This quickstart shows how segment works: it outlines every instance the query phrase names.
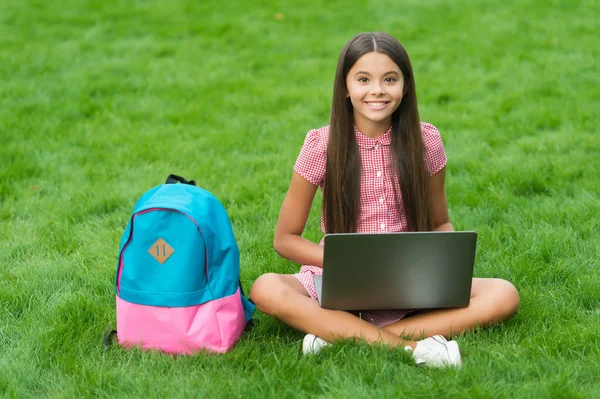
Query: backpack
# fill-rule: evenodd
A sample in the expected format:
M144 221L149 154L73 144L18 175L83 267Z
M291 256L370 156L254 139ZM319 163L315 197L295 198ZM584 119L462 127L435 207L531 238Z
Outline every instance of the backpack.
M119 344L126 347L140 346L144 349L155 349L174 354L191 354L201 350L224 353L231 349L245 330L253 325L251 317L255 307L243 294L240 279L239 251L226 210L211 193L176 175L170 175L165 184L152 188L139 199L121 240L115 281L117 338Z

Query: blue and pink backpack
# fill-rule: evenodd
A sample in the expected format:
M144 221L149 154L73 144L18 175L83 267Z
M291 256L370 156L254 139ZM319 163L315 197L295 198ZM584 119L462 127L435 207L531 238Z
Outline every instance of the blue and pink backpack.
M191 354L199 351L226 352L232 348L247 327L252 325L251 315L256 307L243 296L240 280L239 251L226 210L211 193L176 175L170 175L166 183L148 191L137 202L122 238L115 280L117 339L121 346L140 346L145 349L155 349L174 354Z

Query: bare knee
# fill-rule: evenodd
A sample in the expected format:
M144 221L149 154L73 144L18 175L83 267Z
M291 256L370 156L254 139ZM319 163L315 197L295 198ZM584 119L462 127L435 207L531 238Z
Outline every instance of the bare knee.
M267 273L259 276L253 284L250 290L250 298L254 303L258 309L264 312L265 308L272 299L272 288L276 283L277 275L274 273Z
M502 279L493 279L492 281L490 293L491 309L493 309L493 322L499 322L510 319L512 317L517 313L520 305L520 298L518 292L514 286L514 285L507 281Z
M283 304L288 302L286 298L293 294L293 290L282 280L280 275L275 273L266 273L268 274L261 275L253 284L250 291L250 297L258 309L264 313L274 316L280 312Z

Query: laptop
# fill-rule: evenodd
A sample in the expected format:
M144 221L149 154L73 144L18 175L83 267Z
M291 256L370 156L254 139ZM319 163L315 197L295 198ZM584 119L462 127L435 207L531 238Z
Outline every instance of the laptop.
M331 234L325 235L324 250L323 275L314 275L315 286L321 307L339 310L410 309L419 309L465 307L469 305L476 249L477 233L472 231L459 232L413 232L365 234L359 233Z

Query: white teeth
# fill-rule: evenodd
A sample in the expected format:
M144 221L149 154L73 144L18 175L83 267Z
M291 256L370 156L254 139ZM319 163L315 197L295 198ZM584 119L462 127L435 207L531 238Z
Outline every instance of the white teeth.
M377 108L385 106L387 104L384 102L378 103L372 102L368 102L370 103L367 103L370 107Z

